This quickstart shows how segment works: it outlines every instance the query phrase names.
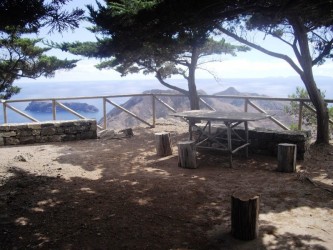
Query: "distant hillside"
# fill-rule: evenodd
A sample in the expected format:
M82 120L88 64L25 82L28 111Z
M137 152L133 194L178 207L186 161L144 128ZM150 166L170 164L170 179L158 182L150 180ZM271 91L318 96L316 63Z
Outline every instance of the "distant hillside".
M143 119L152 121L152 100L150 96L146 97L142 96L136 96L131 98L121 106L129 110ZM143 124L137 120L124 112L117 108L113 108L107 115L107 127L115 129L126 127L131 127ZM187 97L181 97L183 96L176 97L162 96L158 98L166 103L177 111L188 110L190 105ZM156 100L156 118L170 118L169 114L173 112ZM143 91L144 94L179 94L179 92L172 90L156 90ZM101 119L100 123L104 122ZM232 105L227 104L228 106Z
M150 96L146 97L136 96L131 98L121 106L132 112L145 120L152 121L152 100ZM118 129L126 127L133 127L141 125L143 124L141 122L117 108L113 108L110 112L107 113L107 128ZM232 111L239 112L244 110L244 103L242 100L221 98L203 98L205 102L217 110L226 111ZM190 107L188 98L179 96L175 97L167 96L160 96L159 99L160 99L178 112L179 111L189 110ZM289 118L285 115L282 115L283 111L283 106L280 102L268 101L257 101L255 103L265 110L272 114L278 115L281 120L285 122ZM158 101L156 101L156 119L176 119L168 115L172 113L172 112ZM239 92L234 88L228 88L227 90L214 94L217 95L226 95L249 96L260 96L259 94L251 93L243 93ZM180 94L176 91L172 90L158 90L156 89L143 92L145 94ZM208 109L204 104L200 103L201 109ZM207 94L203 91L199 91L202 95ZM102 124L104 120L100 120L99 123ZM254 109L249 108L249 112Z
M276 101L256 100L252 102L259 106L264 108L264 110L282 110L284 107L285 103L280 102ZM229 87L229 88L223 91L213 94L216 95L224 95L243 96L262 97L269 97L266 95L262 95L255 93L248 93L242 92L242 93L238 91L233 87ZM224 101L222 101L238 107L244 107L244 100L240 99L224 99Z

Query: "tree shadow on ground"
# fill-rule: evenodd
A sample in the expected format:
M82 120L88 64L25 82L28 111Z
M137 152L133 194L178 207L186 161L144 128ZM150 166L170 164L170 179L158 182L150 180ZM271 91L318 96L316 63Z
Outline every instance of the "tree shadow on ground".
M65 249L168 249L176 247L192 247L205 245L204 231L208 230L208 223L192 220L197 214L188 210L197 211L200 204L188 202L182 205L176 204L169 199L181 201L187 194L177 192L177 187L165 187L162 181L159 185L119 179L111 181L102 178L98 180L84 180L80 178L74 178L70 181L52 177L36 176L17 170L13 170L13 175L1 189L1 203L2 219L0 225L0 238L2 249L24 248ZM204 194L200 194L203 203L205 202Z
M258 239L250 241L245 241L239 240L233 237L230 232L222 227L217 227L210 233L211 241L216 243L210 243L217 249L228 249L232 250L241 249L277 249L281 250L284 249L317 250L323 250L328 249L321 245L322 241L320 238L307 234L294 234L292 233L276 234L277 228L273 226L267 225L261 225ZM312 243L314 242L320 242L318 243Z
M148 133L132 138L114 141L88 141L77 143L55 144L60 155L54 161L61 166L71 168L78 172L68 178L64 175L47 176L14 166L10 169L11 175L0 189L0 206L1 210L0 235L1 249L25 248L62 249L289 249L325 249L325 241L320 237L311 235L311 230L297 233L290 230L280 231L279 224L293 223L291 213L297 219L319 210L332 211L332 195L324 192L307 182L301 181L297 178L297 174L287 174L275 172L275 162L271 157L252 156L247 160L236 158L234 168L230 169L224 159L215 155L200 157L199 169L183 169L177 167L177 157L156 157L153 133ZM258 239L247 242L236 240L230 236L230 197L232 193L240 190L250 190L258 193L261 199L260 212L260 234ZM98 178L90 178L80 175L80 171L91 172L99 170ZM184 138L181 134L173 134L175 139Z
M309 153L310 157L304 163L300 171L300 177L310 182L317 187L329 192L333 193L333 167L332 169L333 163L333 145L328 145L318 144L320 145L313 144L310 148Z

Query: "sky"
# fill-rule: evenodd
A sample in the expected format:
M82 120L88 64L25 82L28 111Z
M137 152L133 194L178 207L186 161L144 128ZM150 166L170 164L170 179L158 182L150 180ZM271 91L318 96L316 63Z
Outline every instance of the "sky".
M218 79L231 78L254 78L277 77L284 77L297 76L296 72L284 61L264 54L253 49L249 52L243 53L238 53L236 57L222 55L220 58L221 62L208 63L203 66L208 70L196 70L196 77L199 79L211 79L214 77L208 71L214 74ZM53 82L76 81L93 81L110 80L155 79L153 75L133 74L122 78L119 73L113 70L99 70L94 67L99 61L95 59L88 59L71 55L71 54L53 50L49 55L55 55L61 58L76 59L80 59L75 69L68 71L61 70L56 72L55 77L51 78L47 78L41 77L32 81L37 82ZM63 34L55 34L49 35L43 30L39 36L51 41L57 42L68 41L95 41L94 34L85 29L91 25L88 23L83 23L81 27L72 32L72 30ZM289 48L283 46L274 39L267 38L263 39L260 35L253 36L267 48L277 52L286 53L294 58L292 52L291 54ZM314 76L324 76L333 77L333 62L327 62L323 65L314 67ZM68 10L74 7L80 7L86 10L85 5L90 4L95 5L95 0L74 0L67 6ZM22 78L17 82L31 82L31 79ZM235 43L231 38L227 38L231 43Z

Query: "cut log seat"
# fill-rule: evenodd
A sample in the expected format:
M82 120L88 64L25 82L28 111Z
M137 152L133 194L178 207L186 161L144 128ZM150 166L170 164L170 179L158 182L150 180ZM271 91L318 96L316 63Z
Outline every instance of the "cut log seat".
M191 140L189 141L182 141L178 142L177 147L178 145L178 165L179 167L188 168L197 168L196 155L196 151L195 142Z

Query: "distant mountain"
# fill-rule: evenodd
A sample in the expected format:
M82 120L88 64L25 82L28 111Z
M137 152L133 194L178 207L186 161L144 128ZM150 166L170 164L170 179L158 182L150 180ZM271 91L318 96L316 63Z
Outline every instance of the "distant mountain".
M155 90L144 91L143 94L156 94L160 101L155 101L156 117L158 119L175 119L168 115L173 113L164 105L160 103L163 102L179 112L180 111L189 110L189 101L187 97L181 96L172 97L167 95L179 94L179 92L172 90L159 90L155 89ZM122 105L121 106L145 120L152 122L152 100L151 96L134 96ZM115 107L111 111L107 113L107 127L113 129L117 129L142 125L142 123L130 115ZM244 101L237 99L230 99L224 98L204 97L203 100L210 106L217 110L224 111L229 111L239 112L244 110ZM284 113L284 106L282 103L274 101L253 101L259 106L270 114L274 114L276 118L285 122L289 123L288 118ZM262 96L255 93L244 93L238 92L235 88L231 87L224 91L214 94L217 95L252 96ZM208 109L206 105L200 102L201 109ZM199 91L200 94L205 95L205 91ZM250 107L248 111L255 111ZM98 123L102 124L103 120L101 119ZM271 125L273 129L275 125Z
M52 103L44 101L31 101L25 109L27 111L45 113L51 113L52 111ZM73 110L78 112L93 113L98 112L98 108L92 105L86 104L88 103L70 102L65 102L61 104L63 104L69 108ZM63 112L66 110L61 107L57 105L56 107L56 111L59 112Z
M153 112L152 107L152 98L149 96L134 96L127 101L121 105L123 107L142 118L142 119L152 121L152 116ZM107 115L107 127L110 128L116 129L120 128L137 126L141 124L141 122L117 108L113 108ZM176 110L176 111L187 110L189 109L189 101L187 97L181 96L172 97L168 96L158 96L159 100L160 100ZM156 105L156 118L170 118L168 114L173 113L159 101L155 101ZM179 94L179 92L172 90L161 90L153 89L155 90L144 91L143 94L157 94L172 95ZM103 122L101 119L99 123Z
M252 100L252 102L260 107L262 107L266 110L283 110L285 105L285 103L276 101L258 100ZM214 94L215 95L226 95L239 96L260 97L269 97L266 95L262 95L255 93L251 93L241 92L237 91L234 87L230 87L225 90ZM224 99L224 102L226 102L237 107L244 107L244 100L242 99Z

